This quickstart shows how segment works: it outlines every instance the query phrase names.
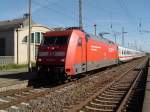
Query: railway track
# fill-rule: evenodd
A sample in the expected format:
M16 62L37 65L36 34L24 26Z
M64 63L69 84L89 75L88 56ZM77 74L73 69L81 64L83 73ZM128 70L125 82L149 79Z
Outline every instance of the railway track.
M133 109L130 105L131 104L136 103L134 102L131 103L133 95L134 97L136 90L136 89L141 80L143 81L144 80L140 79L141 77L143 78L145 76L142 76L148 61L147 60L139 66L137 67L135 66L130 69L121 75L115 80L103 88L99 91L97 92L86 100L80 104L75 106L73 109L72 109L68 111L77 112L75 111L84 112L115 112L130 111ZM137 108L139 109L139 107L135 107ZM135 110L138 111L140 111L139 110ZM136 106L135 104L134 106Z
M7 111L19 111L17 110L24 111L36 111L34 112L43 111L52 111L56 112L61 111L70 111L70 109L74 109L73 107L81 101L87 99L90 95L94 95L98 90L104 90L104 87L109 84L113 82L113 80L120 76L120 73L122 73L126 71L130 68L135 64L137 65L137 64L143 60L144 59L138 59L128 63L121 65L118 66L100 73L96 73L93 75L88 76L83 78L76 81L70 82L69 83L56 86L49 88L33 88L31 87L23 89L10 91L0 93L0 110L2 111L6 110ZM120 85L115 85L111 91L115 90L115 87L117 87ZM94 103L93 101L90 105L91 105L95 104ZM118 95L117 91L115 95ZM109 95L108 93L108 96L112 96L111 94ZM109 93L112 91L107 92ZM93 90L92 91L92 92L89 91Z

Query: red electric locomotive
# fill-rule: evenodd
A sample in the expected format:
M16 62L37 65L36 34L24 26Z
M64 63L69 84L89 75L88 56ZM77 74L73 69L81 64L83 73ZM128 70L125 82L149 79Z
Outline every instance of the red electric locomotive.
M69 76L74 76L78 74L93 70L104 67L116 64L118 63L118 56L117 45L110 41L101 37L88 34L81 30L77 29L66 29L68 30L60 31L53 31L45 33L44 36L43 40L38 50L38 55L36 64L39 72L47 71L53 75L57 75L53 72L56 72L64 76L71 77Z

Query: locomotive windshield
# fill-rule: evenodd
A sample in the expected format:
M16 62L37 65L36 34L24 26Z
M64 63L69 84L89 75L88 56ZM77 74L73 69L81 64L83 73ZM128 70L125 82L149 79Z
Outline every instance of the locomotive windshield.
M54 37L44 37L43 43L41 44L48 46L61 46L69 44L68 43L69 37L67 36L60 36L62 37L56 36L52 36Z

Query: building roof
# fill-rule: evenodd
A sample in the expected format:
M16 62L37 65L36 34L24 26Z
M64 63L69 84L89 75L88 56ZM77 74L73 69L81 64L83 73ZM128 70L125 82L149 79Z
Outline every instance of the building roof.
M16 19L10 20L0 21L0 30L9 30L17 28L19 28L23 27L28 26L29 20L28 18L19 18L21 19ZM33 21L30 23L35 24Z

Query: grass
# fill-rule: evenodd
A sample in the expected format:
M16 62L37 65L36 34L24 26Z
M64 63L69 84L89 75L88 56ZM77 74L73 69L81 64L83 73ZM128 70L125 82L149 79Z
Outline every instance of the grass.
M8 64L10 65L6 65L0 66L0 70L7 70L16 69L27 68L29 66L26 64ZM32 67L35 67L36 66L35 63L32 63Z

